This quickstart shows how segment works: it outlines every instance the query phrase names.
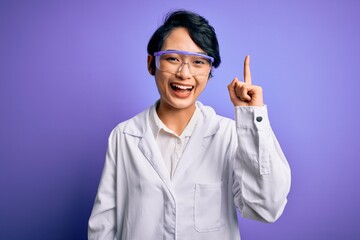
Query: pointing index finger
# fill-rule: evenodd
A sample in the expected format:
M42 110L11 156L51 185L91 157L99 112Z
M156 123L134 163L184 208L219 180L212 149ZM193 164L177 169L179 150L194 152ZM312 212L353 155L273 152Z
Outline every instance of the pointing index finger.
M248 54L245 58L244 63L244 82L247 84L251 85L252 83L251 77L250 66L250 57Z

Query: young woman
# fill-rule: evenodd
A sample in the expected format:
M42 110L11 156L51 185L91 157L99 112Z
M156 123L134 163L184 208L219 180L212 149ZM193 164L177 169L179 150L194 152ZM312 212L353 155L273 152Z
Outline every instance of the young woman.
M235 121L217 115L213 109L197 101L212 74L212 68L218 67L221 61L215 31L203 17L189 11L177 11L169 14L162 25L154 33L148 44L148 71L154 77L161 98L153 106L129 120L121 123L110 134L106 160L97 195L89 222L89 239L156 240L162 239L193 240L199 239L214 240L224 239L231 240L240 239L236 211L236 207L243 217L272 223L282 214L290 187L290 168L273 133L268 120L267 109L263 102L262 89L258 86L252 85L248 55L244 63L244 82L234 79L228 87L230 97L235 109Z

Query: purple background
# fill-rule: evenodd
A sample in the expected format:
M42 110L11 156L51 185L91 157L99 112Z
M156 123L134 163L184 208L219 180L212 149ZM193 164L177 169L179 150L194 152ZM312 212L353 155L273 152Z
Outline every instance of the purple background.
M278 239L360 239L359 217L360 211L359 143L360 35L360 1L323 0L273 1L145 1L48 1L13 1L1 0L0 7L0 239L34 239L38 240L85 239L89 217L103 166L108 135L113 127L154 103L158 97L154 81L146 69L146 45L152 33L161 22L164 14L173 9L184 8L198 12L207 18L217 31L223 62L200 99L203 103L213 106L219 114L232 117L234 112L225 86L236 76L242 77L242 64L245 54L251 54L251 64L254 84L262 85L272 125L292 168L292 187L286 211L276 224L266 224L244 219L239 220L243 240Z

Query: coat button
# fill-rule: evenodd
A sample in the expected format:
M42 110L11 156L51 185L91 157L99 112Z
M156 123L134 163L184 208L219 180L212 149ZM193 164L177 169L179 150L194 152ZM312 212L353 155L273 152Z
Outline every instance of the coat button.
M263 118L261 116L257 116L259 117L256 117L256 121L259 122L261 122Z

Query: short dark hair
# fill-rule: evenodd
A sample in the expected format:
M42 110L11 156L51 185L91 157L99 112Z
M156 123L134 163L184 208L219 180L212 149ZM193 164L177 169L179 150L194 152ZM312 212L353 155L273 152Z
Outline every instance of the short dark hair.
M192 40L208 55L214 58L213 67L216 68L220 65L221 61L219 50L219 46L215 31L214 29L205 18L196 13L184 10L178 10L173 12L169 12L166 16L163 23L154 33L149 41L147 48L148 54L153 56L154 52L160 51L166 39L172 31L176 28L182 27L187 29ZM155 65L154 60L151 64L151 68L155 71ZM213 75L210 73L210 77Z

